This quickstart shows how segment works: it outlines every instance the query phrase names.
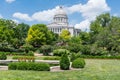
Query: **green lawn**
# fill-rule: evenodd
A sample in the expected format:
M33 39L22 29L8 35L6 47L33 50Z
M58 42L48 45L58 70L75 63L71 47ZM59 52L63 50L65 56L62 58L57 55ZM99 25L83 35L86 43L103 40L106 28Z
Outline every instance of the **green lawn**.
M104 60L90 59L86 59L86 67L84 69L76 71L72 71L56 72L48 72L32 71L0 71L0 80L120 80L120 60Z

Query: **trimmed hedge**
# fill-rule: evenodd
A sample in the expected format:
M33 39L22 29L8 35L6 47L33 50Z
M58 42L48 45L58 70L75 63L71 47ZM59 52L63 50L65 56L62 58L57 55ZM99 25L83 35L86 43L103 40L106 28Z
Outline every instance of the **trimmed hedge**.
M0 53L0 60L6 60L7 58L6 54L4 53Z
M23 56L21 55L26 56L34 56L34 54L31 50L29 53L19 52L0 52L0 54L3 53L7 55L20 55Z
M97 56L85 55L77 55L76 58L80 58L93 59L120 59L120 56Z
M75 68L84 68L85 66L85 60L81 58L78 58L72 62L72 67Z
M60 57L58 56L53 56L49 57L44 57L43 60L60 60Z
M41 63L27 62L17 62L15 63L11 63L8 65L8 69L11 70L28 70L41 71L50 71L50 67L49 64L45 63Z
M63 54L64 53L69 54L70 52L66 49L57 49L53 51L53 55L56 56L62 56Z
M11 58L14 59L18 59L20 61L29 61L32 62L30 61L34 62L35 58L34 56L15 56Z

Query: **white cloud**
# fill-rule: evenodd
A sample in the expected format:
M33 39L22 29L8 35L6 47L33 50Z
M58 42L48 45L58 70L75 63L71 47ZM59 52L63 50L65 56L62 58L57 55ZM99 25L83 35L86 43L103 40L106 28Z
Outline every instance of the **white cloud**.
M34 13L32 16L33 19L38 21L47 22L51 21L52 20L55 13L57 9L57 7L52 9L51 9L38 12Z
M8 3L11 3L15 1L16 0L4 0Z
M78 24L75 25L75 27L81 29L83 31L89 31L89 29L90 21L86 19L84 20Z
M0 18L4 18L3 17L0 13Z
M107 5L106 0L88 0L88 2L87 3L82 5L82 4L73 5L73 6L67 8L67 12L72 12L70 14L77 12L81 13L82 17L86 20L84 20L78 24L77 24L74 26L83 30L89 29L90 22L95 19L95 17L104 12L106 12L110 11L110 7Z
M13 14L13 17L23 20L28 21L32 21L32 19L28 14L24 14L19 12L17 12Z

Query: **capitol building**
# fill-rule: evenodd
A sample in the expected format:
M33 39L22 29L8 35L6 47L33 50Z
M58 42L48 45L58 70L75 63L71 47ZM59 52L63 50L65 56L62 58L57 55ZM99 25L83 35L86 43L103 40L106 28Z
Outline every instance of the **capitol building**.
M71 35L72 36L76 36L80 33L80 29L76 29L75 27L71 26L69 26L68 19L68 17L66 13L62 7L59 7L56 12L53 18L53 22L47 25L48 29L55 33L59 34L59 36L62 31L63 29L64 31L64 29L69 31Z

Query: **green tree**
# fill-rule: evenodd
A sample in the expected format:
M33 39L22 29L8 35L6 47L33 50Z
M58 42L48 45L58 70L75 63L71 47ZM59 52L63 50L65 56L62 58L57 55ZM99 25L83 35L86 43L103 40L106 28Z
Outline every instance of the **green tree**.
M63 30L62 31L60 35L60 39L61 38L66 41L70 39L71 37L71 35L69 31L65 29Z
M26 39L29 28L30 28L29 25L22 23L21 23L17 25L14 30L15 34L15 38L13 40L13 44L15 48L18 48L24 44L25 44L25 39Z
M47 27L45 26L47 25L41 24L38 24L31 26L28 32L28 37L27 35L26 42L27 42L35 47L40 47L41 45L48 44L52 42L54 37L53 38L53 33L49 31Z

